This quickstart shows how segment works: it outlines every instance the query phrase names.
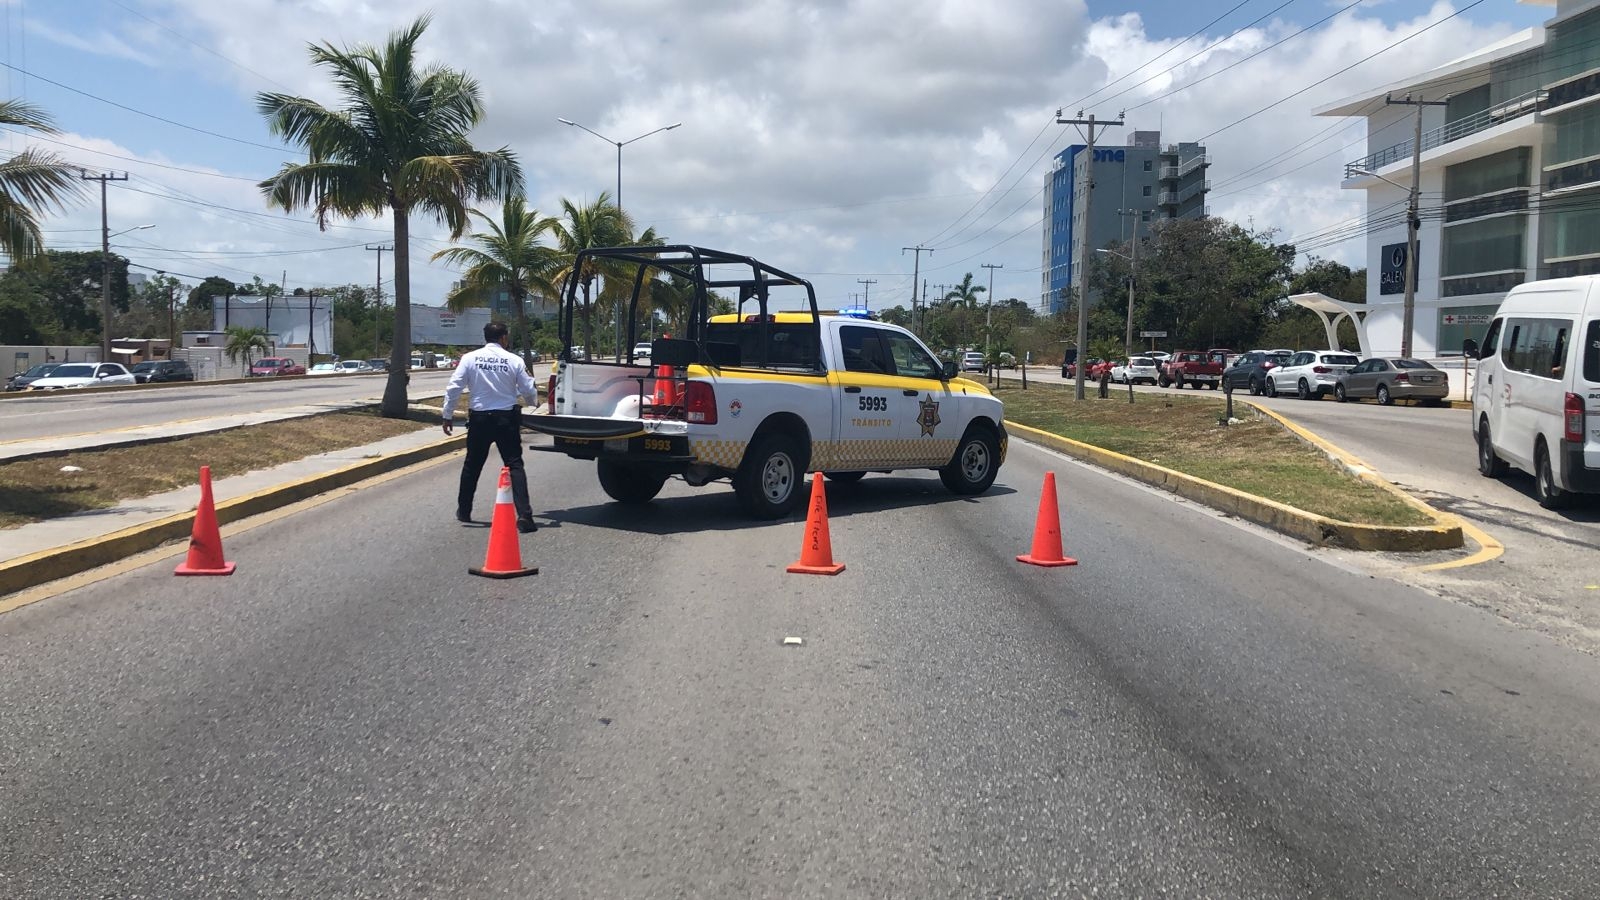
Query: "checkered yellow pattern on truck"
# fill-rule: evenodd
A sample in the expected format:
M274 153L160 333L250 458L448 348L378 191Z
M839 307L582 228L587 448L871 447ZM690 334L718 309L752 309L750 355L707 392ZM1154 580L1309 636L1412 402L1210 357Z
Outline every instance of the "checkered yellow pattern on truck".
M813 444L809 469L835 471L941 464L953 456L959 442L955 440L933 440L923 439L901 439L822 441ZM723 440L690 440L690 452L701 463L732 470L739 466L750 442Z

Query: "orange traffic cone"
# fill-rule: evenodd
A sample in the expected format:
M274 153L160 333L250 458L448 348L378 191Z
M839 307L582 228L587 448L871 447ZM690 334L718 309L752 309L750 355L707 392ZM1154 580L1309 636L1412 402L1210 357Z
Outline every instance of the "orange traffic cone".
M834 575L844 570L846 565L833 563L822 472L815 472L811 478L812 492L800 560L786 568L788 573Z
M186 562L176 568L175 574L182 576L215 575L231 575L235 570L235 564L224 560L219 527L214 507L209 466L201 466L200 471L200 497L192 530L192 534Z
M512 498L509 468L502 467L491 526L489 543L484 566L468 568L470 574L492 578L505 579L539 574L538 567L523 568L521 561L519 539L516 527L516 513Z
M1064 556L1063 549L1054 472L1046 472L1036 522L1030 554L1016 556L1019 562L1045 567L1073 566L1078 564L1078 560Z
M666 365L656 366L656 376L651 405L663 411L677 404L678 400L678 394L677 385L674 379L674 370L672 366Z

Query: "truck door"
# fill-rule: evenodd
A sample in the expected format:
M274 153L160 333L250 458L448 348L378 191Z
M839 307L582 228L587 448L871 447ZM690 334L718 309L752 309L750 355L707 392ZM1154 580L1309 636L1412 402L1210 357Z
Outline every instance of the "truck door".
M942 465L952 458L968 418L962 393L955 391L941 378L943 366L912 337L901 332L884 329L881 333L895 368L898 384L897 399L905 412L896 414L899 438L908 462L920 465Z
M914 416L915 403L903 391L902 379L895 374L892 358L882 338L886 331L872 326L844 324L838 330L843 368L829 374L837 397L836 439L831 468L838 470L892 468L910 463L899 441L901 420Z

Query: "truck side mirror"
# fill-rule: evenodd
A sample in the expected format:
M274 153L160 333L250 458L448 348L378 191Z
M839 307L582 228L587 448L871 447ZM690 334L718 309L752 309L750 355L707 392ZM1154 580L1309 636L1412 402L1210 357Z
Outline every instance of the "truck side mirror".
M1468 338L1463 341L1463 346L1462 351L1464 356L1471 359L1479 359L1479 348L1477 343L1473 338Z
M958 373L958 366L956 362L947 360L943 362L942 371L942 379L947 381L956 377Z

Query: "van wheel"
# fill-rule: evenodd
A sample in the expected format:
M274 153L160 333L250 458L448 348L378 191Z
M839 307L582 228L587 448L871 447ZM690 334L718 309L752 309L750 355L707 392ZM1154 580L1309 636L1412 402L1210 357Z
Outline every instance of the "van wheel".
M1264 381L1265 391L1265 395L1270 398L1276 398L1278 393L1275 381L1269 376Z
M939 470L941 480L951 492L962 495L975 495L985 492L996 479L1000 460L998 443L994 435L986 428L970 428L961 440L952 460Z
M787 433L771 433L755 441L748 450L733 479L736 496L747 514L760 519L777 519L789 514L800 500L804 469L799 442Z
M1541 439L1536 449L1535 473L1537 498L1542 508L1550 510L1564 509L1571 505L1572 495L1558 486L1553 478L1553 469L1547 447Z
M1490 428L1485 418L1480 423L1477 431L1478 453L1478 465L1481 476L1493 478L1498 478L1504 475L1507 467L1505 461L1499 458L1492 446Z
M1384 406L1392 405L1394 401L1387 386L1380 384L1376 389L1376 398L1379 405Z
M615 461L602 459L598 463L598 474L600 485L607 495L617 502L632 505L644 504L655 498L661 490L667 478L666 473L639 466L632 466Z
M1341 383L1335 385L1334 390L1335 399L1340 403L1344 403L1348 401L1346 390L1344 385Z

